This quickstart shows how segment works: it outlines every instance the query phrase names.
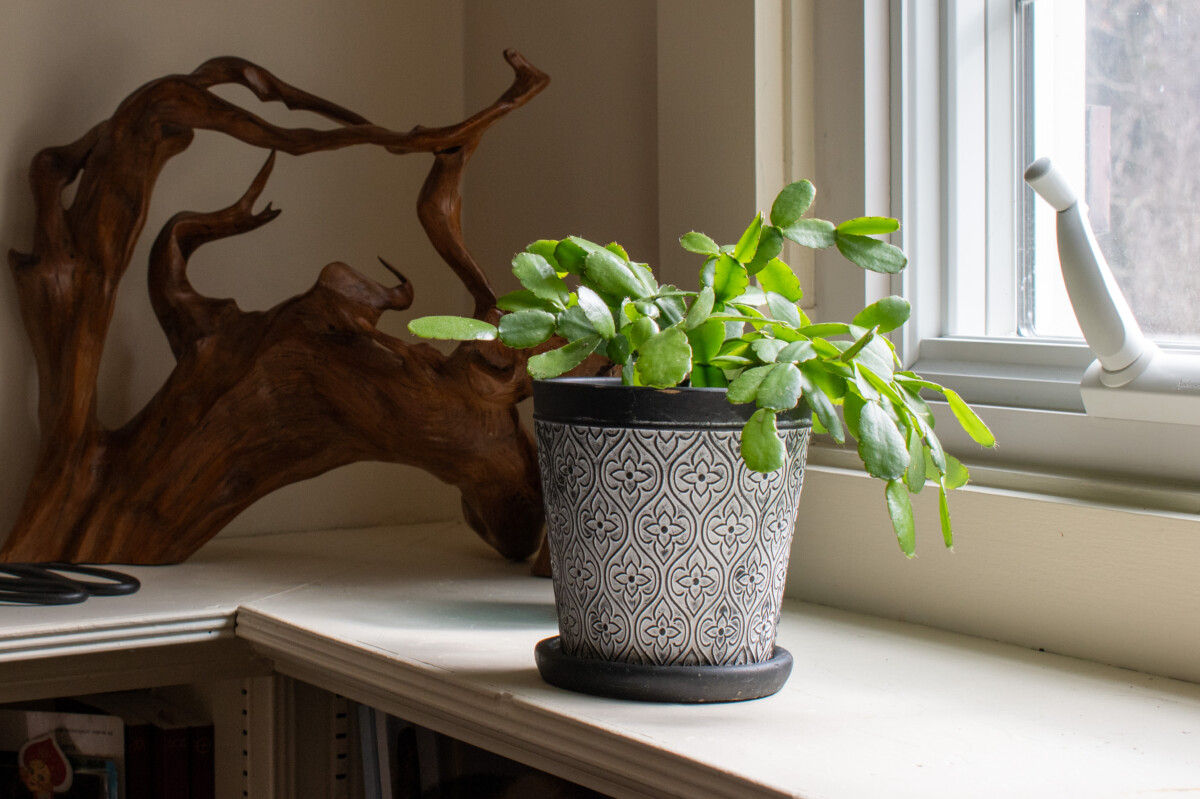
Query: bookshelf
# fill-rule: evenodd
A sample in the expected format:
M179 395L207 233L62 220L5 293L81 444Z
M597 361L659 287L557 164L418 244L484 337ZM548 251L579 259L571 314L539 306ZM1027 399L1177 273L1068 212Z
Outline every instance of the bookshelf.
M458 522L402 527L217 539L184 565L132 569L145 586L134 596L60 608L0 608L0 702L157 686L197 686L217 708L216 727L248 741L218 756L218 772L245 774L238 788L254 798L306 796L296 777L318 727L295 716L311 704L284 689L292 685L365 704L482 749L614 796L759 797L804 796L1113 796L1200 786L1200 686L788 600L779 637L797 659L792 678L779 695L755 702L707 706L644 705L570 694L542 683L532 662L533 645L556 631L550 583L527 577L527 566L500 561Z

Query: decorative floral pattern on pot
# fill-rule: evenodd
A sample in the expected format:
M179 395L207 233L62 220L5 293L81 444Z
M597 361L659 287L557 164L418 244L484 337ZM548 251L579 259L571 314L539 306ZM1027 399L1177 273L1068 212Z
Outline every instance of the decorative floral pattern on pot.
M654 665L737 665L768 660L772 655L810 428L783 430L790 459L783 469L767 474L749 471L739 454L739 430L608 428L538 421L536 427L549 532L555 595L563 652L574 656Z

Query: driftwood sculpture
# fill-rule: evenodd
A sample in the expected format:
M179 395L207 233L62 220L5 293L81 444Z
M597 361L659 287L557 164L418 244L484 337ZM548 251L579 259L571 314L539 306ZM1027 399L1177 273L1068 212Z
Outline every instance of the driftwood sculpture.
M385 335L374 327L383 311L408 308L414 292L396 270L396 286L380 285L339 262L324 267L314 288L265 312L242 312L233 300L203 297L188 283L188 258L207 242L251 231L277 217L275 209L252 210L273 168L275 150L295 155L368 144L394 154L431 153L435 160L418 198L418 216L432 244L470 292L479 318L495 315L495 293L462 241L459 186L464 167L488 127L535 96L550 80L513 50L504 55L516 73L511 87L492 105L454 126L395 132L281 81L257 65L235 58L212 59L190 74L164 77L144 85L78 141L38 152L30 169L37 224L31 253L10 253L10 263L38 370L40 442L36 468L19 516L0 553L0 560L155 564L183 561L251 503L277 488L355 461L374 460L416 465L460 489L465 517L482 538L507 557L522 558L535 552L541 536L542 510L533 445L513 406L530 391L524 357L491 342L464 343L449 355ZM197 128L217 131L272 153L242 199L221 211L176 214L158 234L150 255L149 282L153 308L178 362L164 385L139 414L120 429L107 429L97 420L97 374L117 291L144 223L152 191L164 163L188 147ZM338 125L328 130L277 127L208 91L226 82L248 87L259 99L321 114ZM64 190L78 180L75 198L64 207Z

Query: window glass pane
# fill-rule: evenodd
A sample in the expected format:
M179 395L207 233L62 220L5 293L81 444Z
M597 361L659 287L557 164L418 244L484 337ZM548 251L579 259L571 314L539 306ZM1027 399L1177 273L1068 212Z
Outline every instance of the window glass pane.
M1027 85L1028 145L1035 155L1048 155L1067 172L1077 191L1083 192L1099 245L1144 331L1159 340L1200 340L1200 185L1200 4L1187 0L1042 0L1032 3L1032 43L1026 42L1026 67L1033 71ZM1033 259L1027 258L1023 315L1030 332L1039 335L1079 335L1057 271L1057 254L1053 239L1053 214L1033 206Z

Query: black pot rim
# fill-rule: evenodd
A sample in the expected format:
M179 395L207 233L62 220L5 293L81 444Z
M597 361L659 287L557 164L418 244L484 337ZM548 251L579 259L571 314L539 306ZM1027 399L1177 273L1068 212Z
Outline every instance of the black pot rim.
M728 402L725 388L689 387L656 388L622 385L620 378L558 378L534 381L534 420L543 422L620 427L720 428L741 429L757 408L753 403L735 404ZM802 400L797 408L778 414L776 423L780 429L811 428L811 411Z

